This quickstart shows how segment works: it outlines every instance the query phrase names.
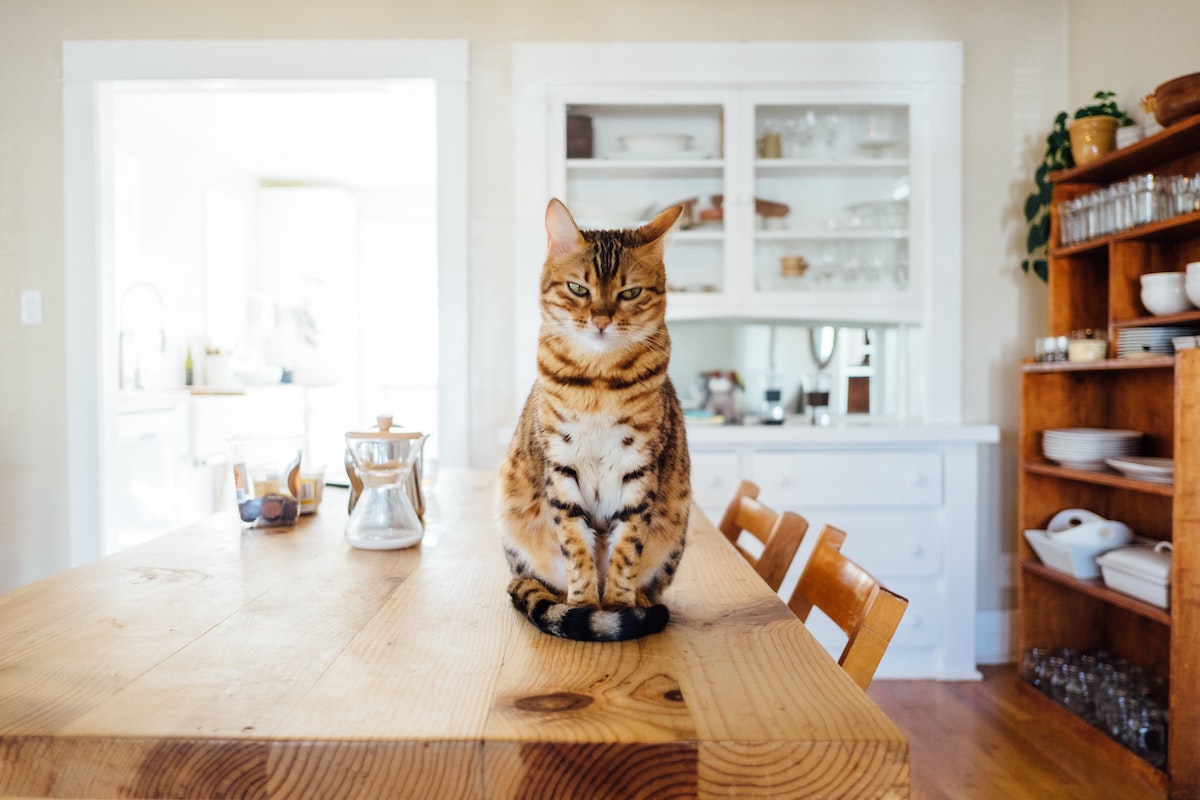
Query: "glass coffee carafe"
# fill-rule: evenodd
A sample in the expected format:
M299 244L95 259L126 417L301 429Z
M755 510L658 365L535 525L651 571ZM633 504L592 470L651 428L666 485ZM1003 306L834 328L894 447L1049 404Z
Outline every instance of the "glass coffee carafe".
M414 471L427 435L413 432L380 431L346 433L347 456L356 476L363 486L351 510L345 533L346 541L353 546L365 549L400 549L419 544L423 535L423 523L417 512L410 489L414 476Z

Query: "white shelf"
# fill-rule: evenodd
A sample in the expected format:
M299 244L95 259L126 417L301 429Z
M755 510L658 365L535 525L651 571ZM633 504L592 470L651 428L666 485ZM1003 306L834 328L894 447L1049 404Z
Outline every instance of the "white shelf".
M909 232L901 230L864 230L860 229L850 230L845 229L825 230L786 230L762 229L755 231L755 238L761 241L794 241L798 240L809 241L890 241L905 240L909 238Z
M890 174L901 174L911 166L908 158L813 158L809 159L765 158L757 158L754 162L755 168L764 173L775 172L800 173L809 172L817 173L876 172Z

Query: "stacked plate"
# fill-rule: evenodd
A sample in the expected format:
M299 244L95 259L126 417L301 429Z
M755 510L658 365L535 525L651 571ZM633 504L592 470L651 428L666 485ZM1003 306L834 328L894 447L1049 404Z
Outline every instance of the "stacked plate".
M1177 352L1186 349L1192 349L1200 347L1200 336L1196 335L1187 335L1176 337L1172 339L1174 350Z
M1173 338L1195 333L1195 329L1189 326L1149 326L1151 327L1125 328L1118 330L1117 351L1118 358L1137 357L1151 355L1170 355L1174 354Z
M1125 456L1105 458L1106 464L1127 477L1152 482L1169 484L1174 482L1174 464L1173 459L1167 458Z
M1099 428L1065 428L1045 430L1043 437L1043 453L1047 459L1069 468L1097 471L1105 471L1106 459L1137 455L1141 449L1143 433L1136 431Z

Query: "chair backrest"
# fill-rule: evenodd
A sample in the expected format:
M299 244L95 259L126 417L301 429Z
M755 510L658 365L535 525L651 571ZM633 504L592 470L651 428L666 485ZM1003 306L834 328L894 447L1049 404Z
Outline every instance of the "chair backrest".
M771 588L778 591L807 531L808 523L803 517L792 512L776 512L757 500L760 488L752 482L742 480L718 527ZM743 532L749 533L764 545L759 556L751 552L739 542Z
M803 571L788 605L802 621L806 621L814 605L828 616L847 635L848 639L838 662L863 690L868 687L878 666L907 607L907 599L889 590L863 568L842 554L840 549L846 538L845 532L826 524L821 532L815 547Z

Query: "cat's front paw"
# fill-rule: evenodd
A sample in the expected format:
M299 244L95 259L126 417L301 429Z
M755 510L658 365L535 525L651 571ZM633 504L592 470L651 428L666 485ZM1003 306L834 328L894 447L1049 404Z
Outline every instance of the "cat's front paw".
M568 591L567 603L574 606L593 607L593 608L600 607L601 603L598 593L594 588L590 591Z
M631 608L638 604L638 599L632 591L610 591L606 589L602 604L605 609L612 609Z

